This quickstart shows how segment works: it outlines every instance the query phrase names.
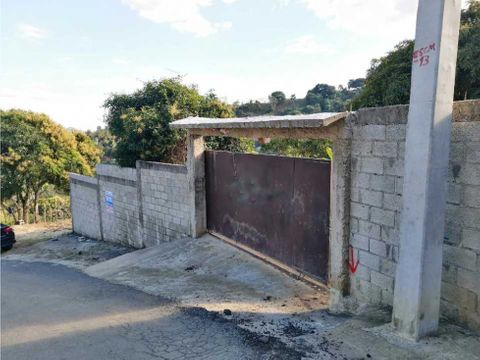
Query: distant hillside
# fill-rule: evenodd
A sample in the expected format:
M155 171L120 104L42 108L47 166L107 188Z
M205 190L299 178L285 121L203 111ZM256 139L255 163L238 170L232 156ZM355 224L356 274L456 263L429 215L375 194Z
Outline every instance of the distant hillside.
M252 101L241 104L234 104L236 116L240 117L270 114L281 115L308 114L322 112L338 112L350 109L351 100L358 95L364 86L365 79L360 78L349 80L347 88L341 85L337 87L327 84L318 84L308 91L305 97L298 99L293 95L289 98L281 91L275 91L269 95L269 102Z

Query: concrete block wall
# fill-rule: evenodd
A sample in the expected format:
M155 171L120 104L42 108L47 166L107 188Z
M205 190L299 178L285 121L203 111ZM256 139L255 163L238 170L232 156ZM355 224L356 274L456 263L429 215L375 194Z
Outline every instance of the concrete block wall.
M350 241L359 260L357 272L351 276L351 293L358 302L392 305L395 273L399 252L399 226L402 202L404 159L408 106L394 106L381 108L362 109L349 117L352 128L352 152ZM442 276L442 315L465 324L476 329L480 329L480 101L466 101L454 103L454 118L450 159L449 185L444 247L444 270Z
M103 236L103 240L131 246L139 248L143 247L142 232L139 214L139 206L137 190L137 176L136 169L132 168L123 168L113 165L99 164L96 169L99 187L99 199L101 215L101 224ZM111 197L114 206L109 206L107 202L107 197Z
M444 249L444 261L441 309L444 315L450 318L456 319L472 328L480 330L480 101L477 105L473 114L461 108L457 110L456 117L452 132L449 173L449 189L447 201L445 236Z
M98 186L97 179L76 174L70 174L70 189L71 205L72 223L73 231L79 234L92 238L100 239L102 235L101 233L100 224L99 204L97 200Z
M140 172L141 186L141 200L143 216L143 227L144 231L143 236L145 246L152 246L164 241L170 241L183 237L190 232L190 212L188 200L188 189L187 170L186 166L182 165L165 164L153 162L137 161L137 168Z
M185 166L138 161L136 168L123 168L113 165L99 164L96 169L96 178L87 177L76 174L70 174L71 199L73 231L97 239L123 244L138 248L155 245L165 241L170 241L190 234L190 210L188 206L188 196L187 173Z

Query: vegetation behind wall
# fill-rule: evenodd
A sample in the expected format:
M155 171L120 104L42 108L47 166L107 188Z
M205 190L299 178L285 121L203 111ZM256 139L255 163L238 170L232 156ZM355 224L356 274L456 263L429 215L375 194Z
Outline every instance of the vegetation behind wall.
M0 110L2 136L1 141L1 205L4 216L9 215L15 222L38 222L41 204L45 210L45 218L52 204L48 199L54 197L53 203L59 203L58 210L64 209L66 205L59 199L68 192L68 172L75 172L88 175L93 175L95 165L100 161L100 150L88 136L78 131L69 131L51 120L47 115L23 110L12 110L6 111Z

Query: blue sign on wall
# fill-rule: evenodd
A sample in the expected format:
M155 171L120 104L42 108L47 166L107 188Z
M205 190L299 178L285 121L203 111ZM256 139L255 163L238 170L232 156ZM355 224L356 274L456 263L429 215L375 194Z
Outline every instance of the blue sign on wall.
M105 191L104 196L104 200L106 211L110 213L113 213L113 193L109 191Z

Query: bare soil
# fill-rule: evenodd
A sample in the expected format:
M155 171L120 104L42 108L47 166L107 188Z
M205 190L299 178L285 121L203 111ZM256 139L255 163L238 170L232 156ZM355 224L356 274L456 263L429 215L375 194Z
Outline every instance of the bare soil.
M42 223L19 225L12 226L14 230L17 242L14 246L14 248L19 248L32 245L36 243L54 238L57 238L61 236L72 232L71 219L66 219L51 223Z

